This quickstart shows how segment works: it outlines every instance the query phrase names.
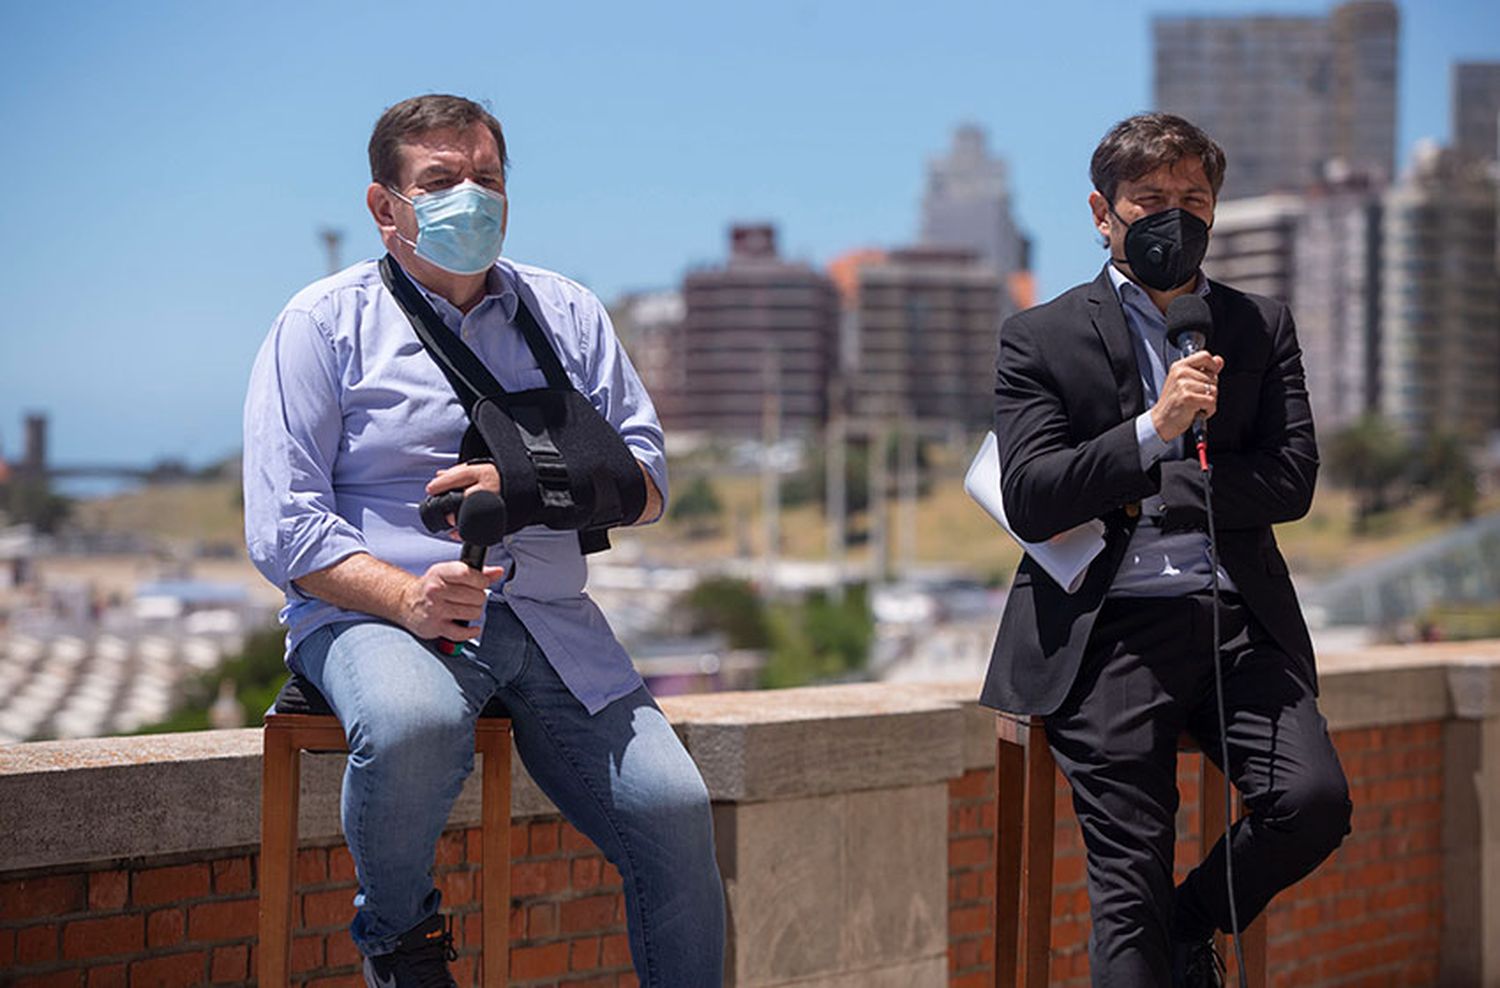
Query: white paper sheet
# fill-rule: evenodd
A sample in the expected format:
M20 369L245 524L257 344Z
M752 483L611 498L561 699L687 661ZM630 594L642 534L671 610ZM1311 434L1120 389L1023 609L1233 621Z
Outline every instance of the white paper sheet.
M990 431L966 473L964 489L1036 562L1039 566L1069 594L1075 593L1083 584L1089 565L1105 546L1105 525L1097 517L1041 543L1026 542L1016 535L1006 517L1001 490L1001 473L996 437Z

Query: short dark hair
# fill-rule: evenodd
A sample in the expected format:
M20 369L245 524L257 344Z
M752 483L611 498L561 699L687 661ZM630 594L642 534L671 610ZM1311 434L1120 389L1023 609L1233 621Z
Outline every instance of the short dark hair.
M1098 144L1091 159L1090 174L1094 186L1110 203L1114 202L1118 186L1123 181L1134 181L1164 166L1170 166L1187 157L1200 160L1216 199L1223 182L1227 162L1223 149L1202 130L1184 118L1172 114L1156 112L1135 115L1115 124Z
M467 130L476 124L483 124L495 139L503 169L508 170L509 162L501 124L485 106L463 97L443 94L427 94L405 100L387 108L376 123L369 142L368 150L372 181L392 188L400 182L401 166L400 147L419 135L436 130Z

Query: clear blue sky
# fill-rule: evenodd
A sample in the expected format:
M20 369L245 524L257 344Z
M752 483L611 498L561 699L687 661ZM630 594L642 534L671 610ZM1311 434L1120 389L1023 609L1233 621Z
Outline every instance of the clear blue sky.
M1288 0L1225 3L1122 0L886 4L863 0L765 0L752 4L570 3L417 5L378 3L14 3L0 15L0 126L10 182L0 224L0 439L6 456L19 456L23 411L48 410L54 461L142 462L169 455L199 464L237 449L242 392L256 348L284 300L325 268L318 228L344 229L346 263L380 249L363 205L368 131L383 107L421 91L450 91L489 101L506 128L513 159L509 256L572 274L608 300L623 289L674 285L685 268L721 258L727 222L766 218L779 224L784 252L819 263L853 246L901 244L915 237L925 160L946 148L955 123L980 122L1012 167L1019 218L1035 239L1040 291L1047 296L1091 275L1099 262L1085 210L1087 155L1107 125L1150 104L1150 17L1157 13L1325 12L1329 3ZM1500 5L1493 0L1407 0L1402 11L1399 136L1403 161L1417 137L1447 138L1450 62L1500 58Z

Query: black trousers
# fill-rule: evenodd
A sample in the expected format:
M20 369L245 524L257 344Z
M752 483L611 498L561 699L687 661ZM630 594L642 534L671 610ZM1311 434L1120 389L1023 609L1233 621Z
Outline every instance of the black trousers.
M1177 743L1186 729L1217 764L1220 760L1220 726L1214 694L1211 599L1206 595L1177 598L1111 598L1101 610L1076 683L1062 707L1045 721L1050 746L1073 791L1073 803L1086 845L1092 922L1090 961L1094 986L1169 986L1172 938L1201 939L1230 925L1223 839L1176 890L1173 886ZM1222 656L1229 764L1221 767L1245 798L1247 815L1232 828L1235 901L1242 928L1260 913L1275 894L1308 874L1337 847L1349 830L1351 811L1347 782L1316 704L1312 685L1236 596L1228 593L1220 601Z

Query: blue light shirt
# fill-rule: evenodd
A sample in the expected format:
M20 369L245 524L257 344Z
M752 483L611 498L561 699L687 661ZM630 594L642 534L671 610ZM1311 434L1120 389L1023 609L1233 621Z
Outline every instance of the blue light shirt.
M381 281L373 259L314 283L294 296L276 320L256 359L246 399L244 422L245 525L250 557L261 573L287 595L279 618L288 629L288 654L313 631L332 622L369 618L302 593L293 581L362 551L418 576L439 561L458 559L459 543L427 532L417 512L426 484L438 470L454 466L468 419L448 382ZM462 339L508 392L546 387L545 377L513 321L521 297L541 322L573 384L615 428L666 499L668 488L662 430L652 403L619 342L603 307L592 292L554 273L500 259L488 273L484 297L467 314L419 284L444 324ZM642 680L599 609L585 591L588 570L575 533L532 525L491 548L487 562L506 567L506 575L488 592L503 595L573 695L592 713L638 688Z
M1209 590L1213 573L1206 533L1192 531L1165 533L1158 527L1166 505L1158 494L1142 500L1140 518L1107 595L1114 597L1174 597ZM1182 459L1185 446L1180 436L1170 444L1161 439L1151 419L1149 407L1155 404L1170 364L1182 354L1166 340L1166 319L1143 288L1128 279L1112 262L1106 266L1130 328L1148 409L1135 419L1142 470L1149 470L1159 459ZM1220 566L1220 586L1222 591L1235 591L1234 584ZM1209 293L1209 280L1200 274L1196 291L1202 297Z

